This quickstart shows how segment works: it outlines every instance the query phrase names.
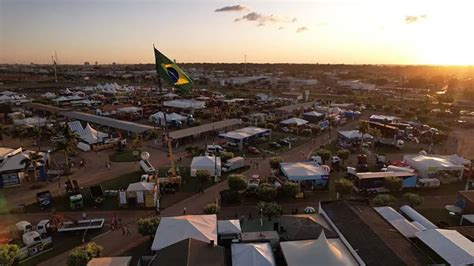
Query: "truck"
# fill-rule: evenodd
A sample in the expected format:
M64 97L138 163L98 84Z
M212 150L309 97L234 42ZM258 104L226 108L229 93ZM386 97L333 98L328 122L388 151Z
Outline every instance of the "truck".
M385 138L376 138L375 143L376 146L389 146L397 148L399 150L403 149L404 145L404 141L402 140L393 139Z
M231 159L227 160L227 161L222 167L222 171L224 172L228 172L241 168L245 166L245 158L238 156L240 157L235 157Z

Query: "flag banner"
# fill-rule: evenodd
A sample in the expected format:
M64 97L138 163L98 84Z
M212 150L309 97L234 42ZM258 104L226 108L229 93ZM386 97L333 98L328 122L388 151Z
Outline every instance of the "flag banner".
M165 80L179 90L184 91L191 89L192 85L192 80L188 77L184 71L171 60L164 55L155 48L154 47L156 66L157 72L160 77Z

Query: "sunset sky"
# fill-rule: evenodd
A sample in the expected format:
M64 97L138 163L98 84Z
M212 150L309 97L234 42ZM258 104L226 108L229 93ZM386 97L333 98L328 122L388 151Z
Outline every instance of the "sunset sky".
M474 65L474 0L346 0L280 1L227 1L95 0L0 0L0 63L48 63L56 50L61 64L82 63L86 61L104 63L150 63L154 61L152 43L163 53L179 62L243 62L246 53L248 62L263 63L331 63L362 64L455 64Z

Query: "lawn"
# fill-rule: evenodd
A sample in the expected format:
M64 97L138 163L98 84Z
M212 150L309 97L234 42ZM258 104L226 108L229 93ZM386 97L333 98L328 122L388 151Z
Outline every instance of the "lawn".
M134 156L132 150L126 150L120 152L118 151L114 153L109 156L110 161L115 162L133 162L141 160L139 156Z

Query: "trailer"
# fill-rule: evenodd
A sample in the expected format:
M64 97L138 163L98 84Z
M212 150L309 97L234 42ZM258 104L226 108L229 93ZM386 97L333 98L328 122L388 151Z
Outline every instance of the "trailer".
M147 160L140 160L139 164L144 173L149 174L155 174L156 172L156 170L151 163Z
M57 231L58 232L67 232L82 231L87 230L102 229L106 220L103 218L97 218L99 219L82 220L78 221L73 221L63 222L58 226Z
M389 146L394 147L400 150L401 149L403 149L404 145L404 141L402 140L393 139L385 138L376 138L374 143L375 143L376 146Z
M241 168L245 166L245 159L242 157L234 157L236 158L229 159L222 167L222 171L224 172L228 172Z
M392 177L392 176L400 178L403 180L403 184L402 188L415 188L417 184L418 177L416 173L410 172L396 172L389 171L385 172L371 172L355 173L350 173L354 178L354 189L358 192L376 193L389 192L384 186L386 177Z

